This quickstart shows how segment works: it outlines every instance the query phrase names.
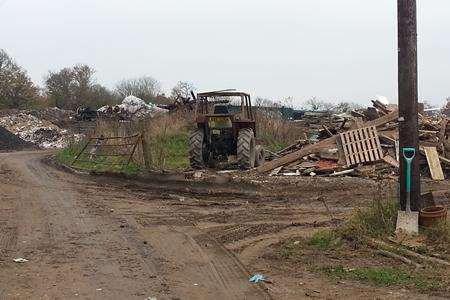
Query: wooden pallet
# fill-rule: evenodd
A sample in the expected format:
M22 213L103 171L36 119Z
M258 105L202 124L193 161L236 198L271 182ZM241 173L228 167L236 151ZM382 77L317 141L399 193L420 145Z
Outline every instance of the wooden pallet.
M377 161L383 159L383 156L378 134L375 126L369 126L371 127L366 127L341 133L340 134L341 143L344 151L345 159L347 166L356 165L360 163Z

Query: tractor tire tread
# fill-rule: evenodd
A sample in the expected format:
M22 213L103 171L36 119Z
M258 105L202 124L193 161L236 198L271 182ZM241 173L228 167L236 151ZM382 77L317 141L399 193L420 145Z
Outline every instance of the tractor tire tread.
M248 170L254 167L254 157L255 157L254 153L255 149L252 149L252 144L254 145L254 134L253 129L247 128L240 130L238 135L237 150L237 154L238 164L239 168ZM253 155L252 153L253 150Z
M190 137L189 140L189 154L190 164L193 169L200 169L204 167L203 154L203 149L204 131L201 129L197 129L192 132Z

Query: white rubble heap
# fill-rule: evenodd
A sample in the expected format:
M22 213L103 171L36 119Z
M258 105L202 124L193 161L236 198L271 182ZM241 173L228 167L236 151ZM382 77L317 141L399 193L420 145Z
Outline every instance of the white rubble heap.
M43 148L63 148L67 146L72 142L81 140L83 136L78 134L72 134L65 130L48 121L40 119L30 114L24 113L17 113L0 118L0 125L1 125L11 132L17 135L24 140L35 144Z
M137 97L131 95L126 97L122 102L122 103L118 105L113 107L107 106L101 107L98 111L102 113L107 113L109 109L118 110L125 113L130 116L139 118L143 117L148 116L152 117L159 113L164 113L168 110L157 107L155 104L149 103L148 104L143 100Z

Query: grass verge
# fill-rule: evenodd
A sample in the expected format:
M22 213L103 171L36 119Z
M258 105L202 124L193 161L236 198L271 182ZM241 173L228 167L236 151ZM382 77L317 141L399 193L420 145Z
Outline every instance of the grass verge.
M149 143L149 155L147 158L150 162L150 167L158 169L185 169L189 167L189 147L188 143L189 139L189 133L185 132L173 134L161 134L154 137L152 139Z
M376 286L386 287L393 286L402 286L414 288L422 292L428 291L439 288L439 284L434 280L418 274L414 274L410 271L402 268L382 267L354 268L355 269L346 268L341 265L333 266L319 268L318 271L323 273L333 278L343 280L355 280L372 284Z
M81 150L83 147L85 142L79 142L69 145L68 147L61 150L56 154L56 159L58 163L89 171L108 172L124 173L129 175L136 174L141 171L141 167L135 163L131 162L127 165L119 165L120 162L118 158L109 159L108 161L106 157L98 157L90 161L82 161L84 162L77 161L74 165L73 162L76 156Z
M397 286L414 290L418 292L429 294L450 295L448 276L450 271L446 268L438 265L432 265L419 261L424 267L419 271L401 262L377 255L366 241L371 238L385 240L393 235L395 230L398 207L397 201L393 199L386 200L373 200L369 207L357 209L351 217L337 228L318 231L308 238L300 238L296 241L292 240L287 241L281 245L277 257L286 261L289 266L298 263L308 271L319 273L333 279L357 281L368 284L383 287ZM442 223L432 228L421 228L421 233L425 242L421 245L414 248L416 252L428 255L437 254L443 259L450 248L450 226L446 223ZM383 199L381 196L376 199Z

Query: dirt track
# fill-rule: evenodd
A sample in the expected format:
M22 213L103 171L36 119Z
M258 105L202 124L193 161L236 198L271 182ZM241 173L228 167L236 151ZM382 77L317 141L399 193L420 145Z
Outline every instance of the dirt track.
M49 154L44 152L0 153L0 299L144 299L148 297L165 299L302 299L306 288L321 288L320 298L335 298L389 296L385 290L354 285L336 288L316 276L307 273L301 280L307 286L299 287L299 278L279 271L273 263L264 260L262 256L267 247L287 238L308 235L316 230L333 224L329 211L316 200L317 188L328 193L327 203L335 219L340 220L354 207L370 199L369 186L362 180L303 180L301 184L283 185L279 183L258 187L247 185L214 187L209 184L166 182L141 183L128 180L75 175L58 169L43 161ZM258 271L274 279L274 284L249 284L248 276ZM12 261L19 257L27 258L28 262L21 264Z
M209 299L213 297L219 299L264 299L268 295L257 285L250 285L242 267L234 257L217 243L188 226L177 228L165 225L146 226L144 215L134 221L125 214L119 215L111 208L105 206L106 202L124 201L122 205L140 205L139 201L118 188L101 186L54 169L41 161L45 154L37 153L1 154L0 204L1 254L0 297L28 299L68 299L78 297L96 299L142 299L152 296L162 299ZM19 264L11 261L18 257L26 258L30 262ZM171 218L170 213L165 220Z

